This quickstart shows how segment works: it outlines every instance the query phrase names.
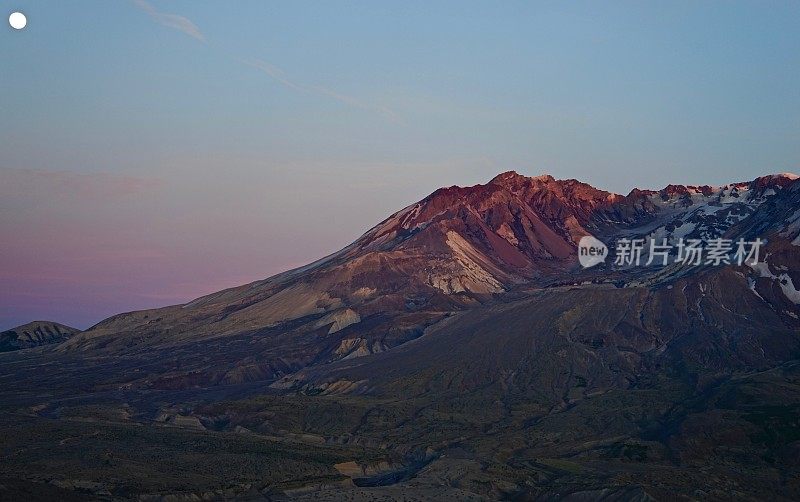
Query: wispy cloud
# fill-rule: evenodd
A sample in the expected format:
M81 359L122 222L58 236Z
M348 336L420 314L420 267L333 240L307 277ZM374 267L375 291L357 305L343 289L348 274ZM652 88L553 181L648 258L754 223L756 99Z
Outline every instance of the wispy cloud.
M323 86L306 84L288 78L283 70L265 61L254 58L235 58L241 63L259 70L286 87L299 92L318 95L332 99L352 107L376 113L393 122L399 122L397 115L389 107L368 103L360 99L344 94ZM146 0L132 0L135 5L147 14L155 21L162 25L182 32L202 42L206 42L205 36L193 22L184 16L160 12Z
M396 114L390 109L384 106L370 104L351 96L345 95L325 87L317 85L311 85L305 84L289 79L283 70L265 61L254 58L239 59L240 62L257 69L263 72L276 81L289 88L302 92L324 96L354 107L377 113L394 122L398 121Z
M201 41L205 42L205 37L196 24L187 18L179 15L160 12L148 2L145 0L133 0L134 4L150 16L155 21L164 26L180 31L189 36Z

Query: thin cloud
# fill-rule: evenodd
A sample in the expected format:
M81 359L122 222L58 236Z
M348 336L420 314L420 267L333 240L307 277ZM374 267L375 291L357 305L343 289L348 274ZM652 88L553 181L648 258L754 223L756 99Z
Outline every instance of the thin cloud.
M369 104L350 96L339 93L323 86L303 84L289 79L283 70L265 61L254 58L239 59L240 62L248 66L258 69L286 87L302 92L324 96L354 107L369 111L375 112L385 117L394 122L398 121L396 114L389 108L382 106Z
M133 0L134 4L150 16L153 20L162 25L182 32L187 35L200 41L205 42L205 37L198 27L186 17L174 14L163 13L154 8L150 3L145 0Z
M258 69L282 85L299 92L314 94L329 98L353 107L379 114L393 122L399 122L397 115L390 109L384 106L367 103L357 98L343 94L323 86L306 84L294 81L288 78L283 70L265 61L253 58L245 59L236 58L240 63ZM189 19L180 15L163 13L158 10L145 0L133 0L133 3L147 14L155 21L162 25L182 32L202 42L206 42L205 37L198 27Z

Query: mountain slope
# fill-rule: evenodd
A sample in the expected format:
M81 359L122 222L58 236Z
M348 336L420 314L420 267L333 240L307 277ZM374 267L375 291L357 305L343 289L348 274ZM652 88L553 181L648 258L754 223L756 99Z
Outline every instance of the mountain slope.
M672 185L660 191L634 191L625 196L608 193L574 180L559 181L547 176L529 178L509 171L480 186L444 188L387 218L348 247L316 263L258 282L206 296L184 305L118 315L104 321L58 347L64 351L138 352L201 343L227 347L219 368L187 367L181 372L207 384L254 378L273 380L310 365L382 352L420 336L425 329L450 315L496 301L498 297L560 283L599 282L657 282L689 272L678 267L618 270L609 263L588 271L581 270L576 260L576 243L583 235L594 235L610 243L620 236L662 239L719 237L727 232L745 235L748 223L771 215L788 194L796 194L798 184L791 175L778 175L720 187L686 187ZM241 353L244 344L253 342L255 352ZM790 215L783 214L775 221L779 228ZM766 281L753 278L763 290ZM797 233L789 223L785 231ZM795 313L789 304L785 312Z

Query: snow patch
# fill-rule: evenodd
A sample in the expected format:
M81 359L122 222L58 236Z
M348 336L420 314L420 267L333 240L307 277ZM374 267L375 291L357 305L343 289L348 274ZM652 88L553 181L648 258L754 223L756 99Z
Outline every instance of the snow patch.
M794 238L791 243L796 246L800 246L800 209L799 209L789 217L786 221L787 226L785 230L779 234L783 237L790 238L794 235Z
M758 273L760 277L775 279L776 277L770 270L768 264L764 261L760 261L754 264L749 262L745 262L745 264Z
M760 277L768 278L773 280L777 280L785 297L795 304L800 306L800 293L794 284L791 278L787 273L783 273L776 275L772 272L766 262L759 262L754 264L746 263L750 267L759 274Z
M751 291L759 298L763 301L765 301L763 297L756 291L756 282L753 278L748 278L748 286Z
M797 305L800 305L800 292L795 286L790 276L784 273L777 277L779 281L784 296Z

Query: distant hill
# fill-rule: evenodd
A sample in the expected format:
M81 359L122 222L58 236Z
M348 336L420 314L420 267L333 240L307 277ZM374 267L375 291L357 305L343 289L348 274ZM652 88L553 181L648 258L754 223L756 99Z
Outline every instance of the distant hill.
M73 335L80 332L80 330L58 323L50 321L35 321L1 332L0 333L0 352L5 352L45 345L60 343L66 340Z

